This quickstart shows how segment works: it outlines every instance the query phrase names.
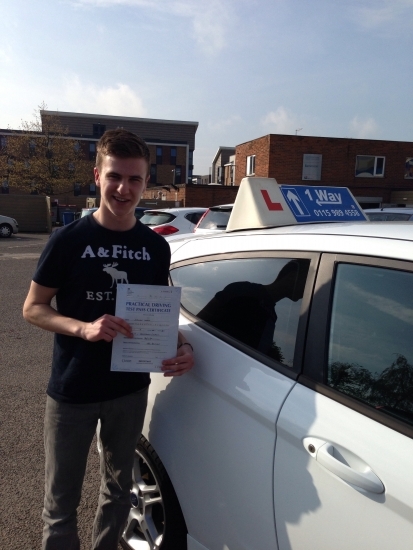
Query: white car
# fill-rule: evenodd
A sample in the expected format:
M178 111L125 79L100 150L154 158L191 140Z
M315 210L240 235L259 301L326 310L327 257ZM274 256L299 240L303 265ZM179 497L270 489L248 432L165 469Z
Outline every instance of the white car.
M207 209L206 208L188 207L179 207L175 208L171 208L150 210L146 210L144 214L140 219L140 222L150 227L156 232L164 236L173 235L180 233L189 233L193 231L193 229Z
M365 213L371 221L413 221L413 208L401 207L383 207L385 208L368 209L364 210Z
M180 329L195 350L194 370L175 380L153 375L144 430L136 451L130 514L121 544L127 549L250 550L370 550L411 550L413 536L413 237L409 224L354 221L339 223L315 223L254 230L239 230L175 241L170 274L171 284L182 288ZM270 197L266 204L275 210L279 203ZM323 213L343 210L322 206Z
M11 237L13 233L14 234L18 233L19 229L17 221L13 218L6 216L0 215L0 237Z

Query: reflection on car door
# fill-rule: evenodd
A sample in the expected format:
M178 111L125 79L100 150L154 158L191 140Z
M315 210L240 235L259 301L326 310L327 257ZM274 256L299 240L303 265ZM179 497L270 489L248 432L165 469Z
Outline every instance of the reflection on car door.
M171 277L174 285L182 287L182 305L195 324L182 314L180 323L181 331L190 330L190 340L195 350L205 350L196 356L196 370L177 381L172 380L165 391L159 394L152 413L149 438L165 466L176 490L187 524L190 537L209 549L266 550L276 547L272 485L276 419L283 402L295 383L294 376L288 377L275 369L293 371L294 344L297 336L301 311L308 305L302 297L310 260L292 257L249 258L200 259L190 264L172 266ZM277 318L269 313L268 300L263 288L277 281L286 292L283 274L290 273L290 291L275 307ZM217 328L215 312L229 305L237 315L243 315L244 331L237 323L236 332L230 334L234 320L227 319ZM259 335L253 323L260 311L263 316L263 334ZM246 315L237 304L238 299L249 306ZM209 319L201 321L200 312L208 308ZM249 329L254 332L254 339L242 341ZM278 347L277 359L273 359L274 341ZM272 330L270 345L266 339L270 325ZM162 411L174 410L174 415L163 415ZM180 441L180 446L173 445L172 441Z
M277 439L274 466L274 490L276 529L280 550L293 550L309 546L320 550L389 549L406 550L412 548L413 532L413 481L412 468L413 446L413 341L412 336L413 314L413 274L409 263L362 260L358 263L349 257L340 259L328 255L322 260L312 310L306 355L308 366L305 378L293 388L282 409L277 424Z

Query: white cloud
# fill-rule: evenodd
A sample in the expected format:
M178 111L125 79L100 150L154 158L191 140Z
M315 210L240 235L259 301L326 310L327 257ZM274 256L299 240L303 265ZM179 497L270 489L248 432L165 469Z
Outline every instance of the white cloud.
M3 64L11 64L12 60L11 55L4 49L0 49L0 63Z
M261 122L262 126L266 127L271 133L288 134L293 134L302 129L299 122L298 116L293 113L284 107L280 106L274 111L270 112L263 118Z
M213 131L220 132L221 132L234 125L241 121L241 117L238 115L234 115L230 117L222 120L220 120L217 122L208 122L208 128Z
M346 285L350 292L352 292L360 297L361 301L376 309L408 324L413 325L413 313L411 308L405 306L401 303L390 298L378 297L377 294L371 293L362 289L351 283L347 283Z
M84 112L104 114L115 116L123 116L140 117L145 115L145 110L141 98L126 84L119 83L114 87L101 87L91 84L83 84L80 80L78 76L71 76L66 82L62 96L64 99L65 104L64 108L60 107L60 110L72 110L76 112Z
M362 119L356 115L351 121L349 125L351 134L352 137L362 139L374 139L378 138L380 128L376 121L372 118Z
M413 0L366 0L363 5L358 5L354 10L354 17L359 25L366 28L373 28L387 26L395 23L404 27L406 23L409 28L413 19Z
M102 8L110 6L124 6L140 8L151 10L162 13L168 13L180 17L190 18L192 22L192 33L200 48L208 55L214 55L223 49L225 45L225 36L229 32L231 20L234 16L231 9L229 0L210 0L206 3L199 0L76 0L75 4L79 6L94 6Z

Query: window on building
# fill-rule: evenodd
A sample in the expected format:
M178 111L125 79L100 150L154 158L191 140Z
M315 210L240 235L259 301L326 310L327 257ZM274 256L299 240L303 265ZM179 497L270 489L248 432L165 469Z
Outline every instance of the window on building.
M189 170L193 171L193 150L189 150L188 157Z
M407 179L413 179L413 157L408 157L407 159L406 157L405 170L405 176L403 176Z
M81 147L79 142L77 141L75 141L74 144L74 148L75 152L79 152Z
M7 144L7 138L4 136L0 136L0 148L5 148Z
M155 185L157 182L157 165L155 164L151 164L150 169L150 178L149 183Z
M9 184L7 180L5 180L2 182L1 189L1 193L4 194L9 194Z
M222 166L218 166L217 169L217 183L221 184L222 182L222 178L223 168Z
M170 150L170 164L172 165L176 165L177 153L177 148L175 147L171 147Z
M302 180L321 180L322 154L304 154L303 157Z
M384 177L385 157L379 156L358 155L356 158L356 162L355 177Z
M399 270L379 267L348 264L338 264L333 301L329 345L327 381L330 386L343 393L351 396L385 413L413 424L413 342L411 337L413 320L413 273Z
M252 156L247 156L246 171L246 175L249 176L254 175L255 173L255 162L256 156L254 155L250 155Z
M94 142L89 142L89 160L95 160L96 158L96 143Z
M79 196L81 193L81 184L79 183L75 183L74 186L74 196Z
M31 140L29 143L29 156L33 156L35 154L36 148L36 144L34 140Z
M89 184L89 195L94 196L96 196L96 185L94 182L93 184Z
M182 288L181 303L187 311L220 331L222 335L226 335L252 348L289 367L293 366L294 351L303 294L311 260L291 257L277 258L265 258L249 257L201 262L172 269L171 276L174 285Z
M177 184L181 184L182 182L182 167L180 166L176 166L175 168L174 183Z
M97 137L101 137L105 132L106 130L106 125L103 125L99 123L95 124L93 124L93 136Z
M163 149L161 146L157 146L156 149L156 164L161 165L163 161L162 162L163 153Z
M229 177L229 182L231 186L234 185L235 177L235 166L233 164L230 166Z

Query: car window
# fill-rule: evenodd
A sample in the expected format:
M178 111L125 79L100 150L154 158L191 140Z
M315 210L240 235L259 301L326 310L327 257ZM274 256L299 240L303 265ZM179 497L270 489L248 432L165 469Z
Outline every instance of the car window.
M136 219L140 220L143 216L145 211L145 209L141 208L136 208L135 211L135 215Z
M388 414L413 424L413 273L378 267L347 264L339 264L337 268L331 319L328 364L328 385L369 405Z
M200 229L226 229L231 212L231 210L216 210L210 209L205 216L201 221L198 227Z
M176 216L170 213L164 212L158 212L153 211L147 212L140 218L141 223L152 226L153 225L159 225L172 222Z
M88 209L82 209L81 213L81 217L86 217L84 216L89 215L98 210L96 209L98 208L92 208Z
M200 218L202 217L203 213L204 212L195 212L193 213L189 213L185 215L185 218L189 221L194 224L197 224Z
M310 263L308 259L276 258L255 258L247 258L202 262L171 269L171 278L174 285L182 287L181 304L188 312L230 336L289 367L293 366L295 343L300 313L301 303Z
M407 221L411 219L411 214L405 213L388 213L382 212L384 213L367 213L368 218L372 221Z

